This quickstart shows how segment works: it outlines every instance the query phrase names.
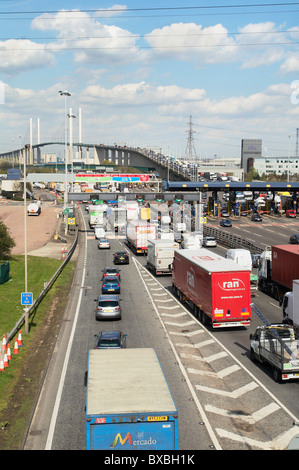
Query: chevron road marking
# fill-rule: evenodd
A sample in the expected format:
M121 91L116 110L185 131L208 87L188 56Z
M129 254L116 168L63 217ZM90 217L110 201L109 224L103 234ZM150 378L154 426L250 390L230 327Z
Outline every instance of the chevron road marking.
M194 336L198 334L204 333L204 330L200 329L192 332L188 332L184 333L185 332L169 332L170 335L174 335L186 337L190 337Z
M293 427L281 435L277 438L271 441L265 442L258 441L241 435L232 433L223 429L216 428L216 431L220 437L232 440L237 442L241 442L247 445L247 446L260 448L264 450L284 450L288 445L290 441L294 436L298 434L298 428Z
M200 343L195 344L177 343L176 346L183 347L188 347L196 349L206 345L214 343L214 340L212 339L208 339L210 340L206 340Z
M186 314L186 312L182 312L174 314L170 313L161 313L161 316L171 316L173 318L177 318L183 316L187 315Z
M176 306L166 307L168 306L163 306L164 309L166 309L170 310L178 308L183 308L179 305L174 305Z
M268 416L274 412L280 409L279 405L273 402L268 405L255 412L250 415L242 415L239 413L218 408L211 405L206 405L205 407L206 411L229 418L234 418L245 421L251 424L254 424Z
M227 376L241 369L238 365L234 365L230 367L228 367L226 368L221 371L217 372L203 371L195 369L189 368L187 368L188 372L199 375L204 375L217 378L222 379Z
M187 359L193 359L199 361L206 362L210 363L214 361L228 356L228 355L224 350L223 352L217 353L208 357L201 357L193 355L183 354L181 354L181 357Z
M196 385L196 389L201 391L223 396L231 398L238 398L246 393L255 389L258 388L258 384L254 382L252 382L231 392L203 386L199 385Z
M190 326L191 325L195 323L195 322L191 320L192 321L190 321L183 323L179 323L167 322L165 321L164 323L171 326L182 327ZM181 345L184 346L186 345Z

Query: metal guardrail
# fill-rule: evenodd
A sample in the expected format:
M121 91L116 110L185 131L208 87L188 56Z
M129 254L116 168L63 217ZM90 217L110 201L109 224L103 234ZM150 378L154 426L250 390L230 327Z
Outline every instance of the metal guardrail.
M263 249L242 238L230 233L222 231L216 228L212 227L204 227L203 230L204 235L214 236L217 240L219 244L226 246L230 248L239 248L248 249L252 253L258 254L262 253Z
M78 239L78 233L79 229L77 225L76 229L75 238L73 243L65 259L59 268L55 273L47 284L37 297L32 305L28 311L28 316L30 318L45 296L50 289L66 265L69 261L77 245ZM25 312L21 317L16 323L11 332L7 334L7 342L10 342L24 323L25 323Z

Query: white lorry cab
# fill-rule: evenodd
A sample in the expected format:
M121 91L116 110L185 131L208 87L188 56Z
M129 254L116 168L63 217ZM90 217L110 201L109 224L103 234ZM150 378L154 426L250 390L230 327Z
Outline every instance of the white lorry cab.
M251 271L252 269L252 259L250 251L245 249L229 249L227 252L225 257L232 260L238 264L246 268Z

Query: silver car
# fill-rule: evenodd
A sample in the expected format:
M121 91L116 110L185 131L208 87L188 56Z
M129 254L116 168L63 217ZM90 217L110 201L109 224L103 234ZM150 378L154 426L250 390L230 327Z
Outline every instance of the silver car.
M121 309L118 295L100 295L97 301L97 305L95 315L96 320L109 319L121 319Z

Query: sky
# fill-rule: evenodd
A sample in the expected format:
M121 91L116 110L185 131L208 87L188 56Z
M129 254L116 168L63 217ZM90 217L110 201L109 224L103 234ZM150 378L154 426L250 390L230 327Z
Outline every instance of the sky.
M145 148L182 158L191 155L197 159L241 158L241 139L262 139L263 155L277 157L294 156L298 155L299 101L299 2L234 0L172 0L132 0L116 3L105 0L40 1L28 0L0 0L0 153L19 148L30 142L30 118L32 122L33 144L37 143L37 121L40 129L40 142L64 141L66 106L67 114L73 114L73 142L79 142L79 108L82 116L81 135L84 144L114 144ZM65 98L58 91L67 91L72 95Z

